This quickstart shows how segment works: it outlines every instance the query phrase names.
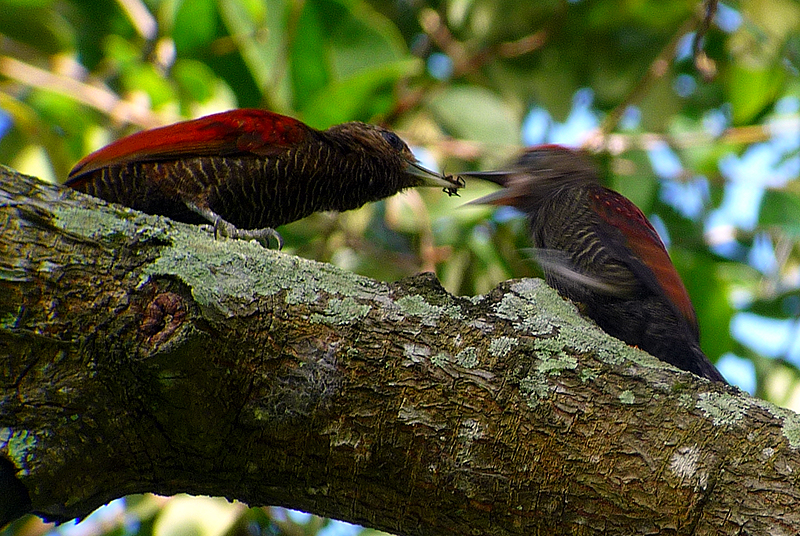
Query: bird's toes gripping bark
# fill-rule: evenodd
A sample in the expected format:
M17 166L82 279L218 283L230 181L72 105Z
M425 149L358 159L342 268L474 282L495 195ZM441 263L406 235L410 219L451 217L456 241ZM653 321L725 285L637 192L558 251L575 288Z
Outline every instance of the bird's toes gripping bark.
M211 223L213 227L215 237L221 236L232 238L250 240L256 240L265 247L270 248L270 238L276 241L279 250L283 248L284 242L282 237L275 229L267 227L259 229L241 229L229 222L225 220L209 208L199 206L193 203L187 201L186 204L189 209L202 217Z

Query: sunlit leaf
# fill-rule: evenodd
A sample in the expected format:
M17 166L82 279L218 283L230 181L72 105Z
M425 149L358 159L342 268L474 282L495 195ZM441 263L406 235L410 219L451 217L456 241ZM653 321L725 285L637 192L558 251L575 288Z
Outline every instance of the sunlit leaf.
M336 76L342 78L350 77L358 73L401 59L406 55L402 38L392 23L364 3L339 2L332 0L316 0L319 4L324 26L329 33L330 47L328 52L333 70ZM350 9L344 8L350 3Z
M126 91L139 91L144 92L148 96L153 107L157 108L173 100L176 95L174 89L168 80L151 64L132 64L123 70L121 78Z
M728 98L731 104L733 112L733 120L735 124L744 124L750 121L757 115L761 113L776 100L778 93L784 82L786 71L778 65L768 68L752 68L742 65L736 64L731 67L728 82Z
M496 95L481 86L452 86L433 98L429 104L430 108L450 134L454 136L500 146L520 144L520 117Z
M304 119L313 126L320 128L351 120L368 121L375 115L387 112L391 102L393 84L401 78L418 73L422 67L418 59L411 58L388 63L362 72L347 79L338 80L320 89L306 104L302 109Z
M142 52L139 46L124 38L118 35L109 35L103 40L102 45L104 53L109 60L116 63L120 68L124 68L130 64L137 63L142 61Z
M212 97L216 81L216 77L213 71L205 64L201 62L192 60L179 60L175 64L172 70L172 75L178 84L181 91L190 102L202 102L206 101Z

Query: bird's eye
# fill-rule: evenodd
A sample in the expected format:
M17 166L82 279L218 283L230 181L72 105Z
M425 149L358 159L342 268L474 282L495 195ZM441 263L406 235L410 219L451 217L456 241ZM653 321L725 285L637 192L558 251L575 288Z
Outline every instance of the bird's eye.
M390 131L382 132L382 134L387 143L394 149L399 151L403 151L406 147L405 142L398 136L394 133Z

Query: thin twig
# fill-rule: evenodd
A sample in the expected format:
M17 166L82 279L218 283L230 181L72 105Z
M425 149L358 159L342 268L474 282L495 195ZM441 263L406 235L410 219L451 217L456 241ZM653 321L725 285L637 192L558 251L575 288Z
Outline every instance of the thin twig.
M694 19L689 19L674 33L672 38L653 61L647 71L628 94L623 101L616 106L607 116L600 127L600 136L612 132L616 127L627 109L644 98L652 84L666 75L673 60L678 46L682 37L694 27L695 23Z
M115 93L107 89L90 85L66 76L59 75L7 56L0 56L0 74L27 86L52 91L72 98L104 113L119 123L129 123L144 128L150 128L163 125L164 121L150 109L119 98Z
M534 52L544 46L550 34L549 30L540 30L513 41L497 43L471 54L466 44L459 41L453 36L442 16L434 9L426 8L420 11L419 23L433 44L451 59L453 67L450 79L457 79L474 73L494 58L513 58ZM406 91L398 99L393 109L385 119L387 123L392 123L398 117L417 107L422 100L448 83L443 81L431 81L418 87Z
M145 4L139 0L116 0L141 37L150 42L156 39L158 31L158 24L156 20L150 12Z
M453 78L458 78L475 72L495 57L512 58L528 54L542 47L547 41L548 31L542 30L533 33L513 41L498 43L482 49L474 54L470 54L467 45L455 39L441 15L433 9L427 8L420 11L419 21L421 26L433 43L445 53L453 62Z
M692 53L695 67L706 82L710 82L716 75L716 65L707 55L702 48L703 40L712 23L717 10L718 4L718 0L705 0L704 5L704 14L701 21L696 30L692 46Z
M767 141L779 135L790 134L797 134L800 130L800 117L792 116L771 121L767 124L752 125L728 128L719 135L714 135L705 131L690 132L684 133L678 136L649 133L635 135L611 134L606 137L605 148L610 150L614 154L633 149L649 149L662 142L668 142L671 146L681 149L717 144L748 145Z
M628 151L641 150L649 150L660 144L666 143L672 147L682 149L718 144L740 146L764 142L781 135L796 135L800 130L800 116L795 115L773 120L767 124L732 127L717 135L704 131L686 132L679 135L671 135L656 133L640 133L630 134L616 133L606 134L598 130L592 137L592 142L588 147L594 151L606 151L613 155L618 155ZM427 146L433 147L444 156L453 157L468 161L476 160L484 156L506 151L510 152L518 147L449 138L436 140L420 140Z

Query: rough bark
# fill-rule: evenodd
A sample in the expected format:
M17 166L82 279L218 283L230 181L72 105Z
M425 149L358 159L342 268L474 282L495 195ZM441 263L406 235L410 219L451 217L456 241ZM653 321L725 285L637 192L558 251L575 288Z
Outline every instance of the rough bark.
M605 335L537 279L505 282L487 295L470 298L451 296L428 274L389 285L243 241L216 240L205 230L112 206L4 170L0 184L0 509L7 520L25 509L25 489L35 512L50 519L80 518L114 497L140 492L205 494L238 499L253 505L282 505L403 534L795 534L800 532L800 420L796 414L672 368Z

